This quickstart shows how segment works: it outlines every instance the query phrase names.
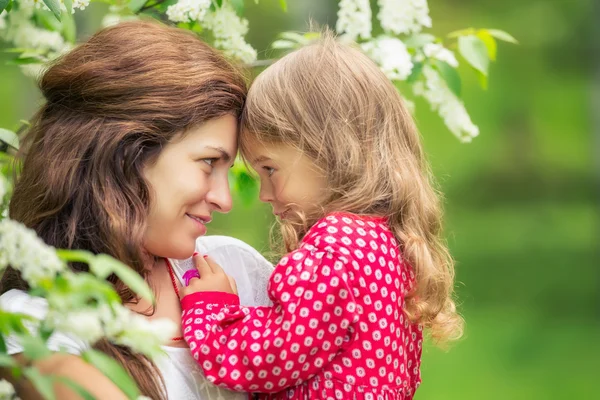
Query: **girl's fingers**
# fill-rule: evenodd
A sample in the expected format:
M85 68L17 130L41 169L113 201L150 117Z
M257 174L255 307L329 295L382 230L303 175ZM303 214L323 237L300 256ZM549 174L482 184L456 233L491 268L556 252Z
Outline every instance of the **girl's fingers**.
M215 262L212 258L205 254L204 259L210 267L213 273L217 274L220 273L224 273L224 272L221 266Z
M197 255L193 257L193 258L195 266L201 278L213 273L211 266L207 263L206 259L201 255Z

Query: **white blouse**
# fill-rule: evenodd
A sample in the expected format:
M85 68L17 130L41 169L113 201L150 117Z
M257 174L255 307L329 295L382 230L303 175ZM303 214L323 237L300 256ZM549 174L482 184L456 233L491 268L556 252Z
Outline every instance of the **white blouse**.
M250 306L271 305L266 289L273 267L264 257L253 248L240 240L224 236L204 236L197 239L196 250L201 254L207 254L222 266L224 270L236 280L241 304ZM166 355L154 361L161 372L166 386L168 400L243 400L248 398L247 394L234 392L214 386L206 380L188 348L180 348L163 346ZM0 308L7 311L27 314L42 320L47 312L47 304L45 299L31 296L25 292L13 289L0 296ZM71 335L55 332L47 342L49 349L55 351L63 350L76 355L86 350L90 345ZM183 283L182 275L189 269L194 268L193 260L170 260L175 273ZM17 354L24 350L15 337L5 337L9 354Z

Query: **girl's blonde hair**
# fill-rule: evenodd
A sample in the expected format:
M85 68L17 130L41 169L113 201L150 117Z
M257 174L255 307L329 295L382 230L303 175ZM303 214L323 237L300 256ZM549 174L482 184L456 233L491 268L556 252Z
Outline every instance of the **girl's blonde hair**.
M416 274L416 289L406 300L406 312L412 321L423 324L438 343L461 337L463 320L457 313L452 297L454 277L453 261L441 236L442 212L438 193L433 187L431 173L422 149L420 137L412 118L396 88L369 58L353 47L338 42L327 31L321 39L284 57L259 75L251 87L242 117L241 152L246 155L249 144L255 142L291 145L299 149L318 166L327 179L328 200L321 205L323 212L318 215L307 216L303 228L291 230L283 224L282 234L289 250L297 245L307 227L328 212L339 211L388 217L391 228L400 242L404 258L412 265Z

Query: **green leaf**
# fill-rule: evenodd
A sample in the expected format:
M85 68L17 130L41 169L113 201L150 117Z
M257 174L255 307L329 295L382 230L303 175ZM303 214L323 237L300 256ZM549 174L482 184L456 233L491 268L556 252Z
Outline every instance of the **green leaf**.
M112 358L101 352L90 349L81 354L81 356L84 360L94 366L115 384L129 399L135 399L141 394L134 380L129 375L123 367Z
M491 61L495 61L497 52L497 44L495 39L490 33L485 30L479 30L476 35L482 40L486 47L488 52L488 55Z
M31 382L40 394L47 400L54 400L56 399L53 387L53 381L52 377L48 376L42 375L37 368L33 367L29 367L24 370L24 374Z
M301 44L307 44L309 40L303 35L299 33L295 32L287 31L288 32L283 32L278 35L282 39L290 41Z
M76 39L76 30L75 19L71 13L66 13L68 14L63 15L62 27L62 31L63 35L67 41L71 43L75 43Z
M4 339L3 335L0 332L0 354L6 354L7 352L7 348Z
M418 48L422 47L426 44L434 42L437 38L433 35L424 33L419 33L411 36L406 39L403 43L409 48Z
M234 9L239 16L242 16L244 11L244 0L230 0L231 3Z
M38 64L44 63L43 62L43 60L36 56L31 56L29 57L21 55L21 56L8 61L7 64L16 65Z
M492 36L499 40L516 44L518 44L518 41L511 35L504 31L495 29L486 29L487 32Z
M479 71L476 70L475 72L476 72L478 79L479 83L483 90L487 90L488 86L488 77Z
M444 80L451 91L459 98L461 94L461 80L459 75L457 71L451 66L447 63L443 61L437 60L433 60L433 65L436 70L440 73L440 75Z
M473 35L466 36L462 36L458 38L458 42L459 52L472 67L486 75L488 74L489 60L488 52L484 41Z
M473 28L466 28L468 29L464 29L455 31L452 32L447 35L448 38L457 38L461 36L465 36L474 34L475 33L475 29Z
M9 0L9 3L5 10L6 10L7 13L11 11L13 7L14 3L15 5L14 0Z
M9 355L2 352L0 352L0 367L4 368L7 367L13 367L18 366L18 364L14 358Z
M274 49L292 49L296 47L297 43L287 40L277 40L272 43L271 47Z
M62 25L60 21L56 19L55 15L50 11L43 9L36 9L34 14L34 18L36 22L44 28L51 31L60 32L62 29Z
M19 149L19 139L16 133L6 129L2 128L0 128L0 141L1 141L16 149Z
M88 251L82 250L75 250L57 249L56 252L57 256L62 260L66 262L82 262L87 264L91 264L95 258L94 254ZM108 274L102 278L104 278L110 274Z
M19 341L23 347L23 353L25 357L31 360L37 360L46 358L52 354L50 350L46 346L45 342L40 338L35 336L25 335L18 335Z
M154 295L144 279L135 271L129 267L114 258L104 254L101 254L96 256L90 265L91 270L98 275L96 271L103 275L108 271L115 274L121 281L137 294L143 298L153 303L154 303Z
M74 381L68 378L60 376L54 376L54 381L59 382L69 387L80 396L83 400L95 400L95 397L86 390L81 386Z
M61 9L59 0L43 0L44 4L48 7L59 21L61 20Z
M148 0L130 0L128 4L128 8L134 13L138 13L141 10Z
M411 71L411 74L407 77L406 82L410 84L411 84L417 81L417 80L420 76L424 65L424 63L420 62L415 62Z
M74 0L63 0L64 3L69 16L72 16L72 1Z
M12 0L0 0L0 13L2 13L8 6L11 1Z
M287 12L288 8L287 9L287 4L286 0L279 0L279 3L281 7L284 12Z

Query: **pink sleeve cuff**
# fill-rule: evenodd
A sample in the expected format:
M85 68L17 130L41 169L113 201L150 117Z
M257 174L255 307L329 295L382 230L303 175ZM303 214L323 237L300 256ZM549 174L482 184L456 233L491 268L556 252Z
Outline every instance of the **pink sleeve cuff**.
M234 294L223 292L197 292L184 296L181 300L181 306L183 311L187 310L194 307L197 302L204 302L208 304L231 305L239 305L240 303L239 296Z

